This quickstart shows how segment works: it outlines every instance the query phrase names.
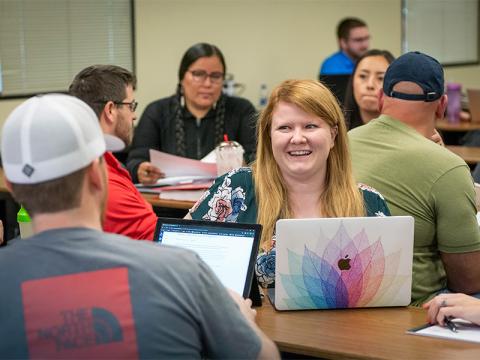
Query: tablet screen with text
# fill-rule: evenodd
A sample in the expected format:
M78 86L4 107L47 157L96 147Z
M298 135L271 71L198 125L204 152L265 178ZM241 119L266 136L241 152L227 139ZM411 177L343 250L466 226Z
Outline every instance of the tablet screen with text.
M259 225L249 224L218 223L214 222L159 218L154 239L157 243L184 248L196 252L199 256L215 273L223 285L247 297L249 292L253 274L254 264L257 254L261 227Z

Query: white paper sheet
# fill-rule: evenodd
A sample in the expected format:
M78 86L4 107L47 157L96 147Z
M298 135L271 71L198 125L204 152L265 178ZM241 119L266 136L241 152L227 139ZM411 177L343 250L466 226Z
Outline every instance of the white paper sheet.
M457 327L458 332L452 332L449 328L440 326L439 325L429 326L419 329L412 329L407 332L411 334L424 336L437 337L447 339L466 341L480 343L480 326L475 325L467 321L460 319L455 319L451 321L453 321Z
M203 158L201 160L202 162L209 163L215 163L216 165L216 156L215 149L214 149Z
M213 178L217 177L217 171L216 164L209 163L173 155L162 152L156 150L150 149L150 162L161 170L165 174L166 178L183 176L181 177L190 177L199 176Z

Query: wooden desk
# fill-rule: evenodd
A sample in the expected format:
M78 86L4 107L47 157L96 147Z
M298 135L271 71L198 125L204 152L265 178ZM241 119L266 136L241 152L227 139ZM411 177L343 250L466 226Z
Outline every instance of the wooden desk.
M155 207L168 208L188 210L196 203L192 201L179 200L176 200L160 199L158 195L159 194L156 194L142 193L143 198L147 200L150 204Z
M268 299L264 299L262 307L257 308L257 324L277 345L281 351L330 359L476 359L480 359L480 345L472 343L457 341L451 341L434 338L410 335L406 334L406 330L424 324L426 317L424 310L417 308L385 308L341 310L296 311L278 312L271 305Z
M451 123L446 120L440 120L436 121L435 126L437 130L455 132L463 132L480 129L480 122L474 122L468 121L470 122L461 121L457 123Z
M461 157L466 163L471 164L475 164L479 162L480 162L480 147L473 147L459 146L447 145L446 148Z

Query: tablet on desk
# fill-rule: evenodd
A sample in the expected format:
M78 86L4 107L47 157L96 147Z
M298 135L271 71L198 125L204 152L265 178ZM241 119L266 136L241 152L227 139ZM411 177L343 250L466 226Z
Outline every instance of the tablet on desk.
M213 271L220 280L224 286L233 290L247 298L251 292L251 288L258 291L255 287L257 283L254 274L254 266L257 256L261 231L261 225L204 221L164 218L158 218L153 242L185 248L196 252L200 257Z

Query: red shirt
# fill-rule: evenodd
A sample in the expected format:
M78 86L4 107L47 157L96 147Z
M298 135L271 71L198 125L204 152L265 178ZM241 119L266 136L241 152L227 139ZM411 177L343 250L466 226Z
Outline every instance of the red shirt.
M151 205L144 199L134 185L128 172L116 158L108 151L104 156L107 165L108 173L108 197L105 220L103 226L103 231L120 234L136 239L142 239L153 240L157 217L153 210Z

